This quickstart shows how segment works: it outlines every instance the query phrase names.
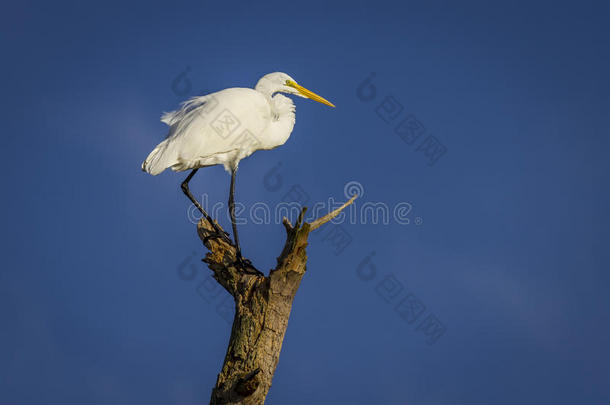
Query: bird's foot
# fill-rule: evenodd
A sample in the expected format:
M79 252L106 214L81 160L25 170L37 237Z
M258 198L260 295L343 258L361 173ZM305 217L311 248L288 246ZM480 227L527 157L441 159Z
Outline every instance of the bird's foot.
M240 268L241 269L247 274L249 274L261 276L265 277L264 273L263 273L254 267L250 260L246 259L244 259L239 253L234 264L235 266Z
M231 240L230 235L226 232L218 230L214 231L216 232L211 232L206 235L203 240L204 244L208 242L209 240L218 239L224 240L226 242L230 245L233 245L233 241Z

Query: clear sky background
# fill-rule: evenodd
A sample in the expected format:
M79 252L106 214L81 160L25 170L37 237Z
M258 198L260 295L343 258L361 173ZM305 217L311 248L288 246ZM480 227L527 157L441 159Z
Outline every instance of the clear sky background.
M188 97L229 87L252 87L266 72L283 71L336 104L336 109L296 98L297 122L290 140L278 150L257 153L240 164L236 199L249 207L257 201L273 205L291 198L293 187L307 194L309 202L345 199L344 186L354 180L365 192L357 203L412 204L408 224L345 223L328 225L310 238L308 269L295 301L279 364L268 398L268 404L610 404L609 320L609 133L610 9L602 2L412 2L361 1L341 2L148 2L3 2L1 16L2 144L2 269L0 273L0 402L4 404L206 404L224 356L230 332L228 294L216 288L201 260L205 252L187 215L188 203L178 187L186 174L166 172L156 178L140 171L140 163L168 131L158 118ZM249 223L240 227L244 254L267 272L284 246L282 225ZM225 204L230 178L220 167L200 171L191 184L194 195ZM396 126L407 117L420 125L419 138L410 144L398 136ZM432 164L426 153L432 140L446 152ZM351 243L336 246L338 230ZM430 333L429 321L445 333Z

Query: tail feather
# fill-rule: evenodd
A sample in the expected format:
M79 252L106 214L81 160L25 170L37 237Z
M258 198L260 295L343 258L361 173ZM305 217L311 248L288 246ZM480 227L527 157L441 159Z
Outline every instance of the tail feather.
M142 170L152 175L157 175L173 164L174 158L168 149L168 138L162 142L150 153L146 159L142 164Z
M169 132L167 138L156 147L148 156L142 164L142 170L153 175L157 175L166 169L179 163L177 147L176 144L176 138L180 136L198 116L198 114L190 114L205 103L209 96L198 96L181 103L181 108L175 111L163 113L161 121L170 126ZM185 170L183 169L176 169L174 166L174 170Z

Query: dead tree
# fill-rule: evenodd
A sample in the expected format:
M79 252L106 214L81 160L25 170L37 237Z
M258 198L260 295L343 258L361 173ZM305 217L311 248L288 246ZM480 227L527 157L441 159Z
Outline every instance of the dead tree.
M235 314L229 343L223 366L211 395L210 405L230 404L259 405L264 403L277 365L293 301L306 269L306 249L309 233L336 217L344 208L353 202L357 196L353 196L349 201L336 210L309 223L303 221L306 208L301 211L294 227L285 217L283 222L287 235L285 245L277 261L277 266L266 276L246 273L240 267L235 265L236 251L234 246L221 238L207 238L215 233L213 226L203 218L198 222L198 234L209 251L203 260L213 272L213 277L233 296L235 303Z

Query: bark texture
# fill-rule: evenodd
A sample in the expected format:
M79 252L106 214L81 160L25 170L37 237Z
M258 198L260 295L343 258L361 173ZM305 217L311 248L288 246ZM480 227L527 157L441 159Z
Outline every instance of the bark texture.
M210 404L214 405L227 404L263 404L270 387L278 361L294 298L306 269L307 256L306 251L309 233L337 216L341 210L354 201L355 195L340 208L310 223L304 222L305 207L301 212L294 226L285 217L283 223L287 233L285 245L277 261L277 266L266 276L246 273L235 265L236 251L234 246L221 239L206 238L214 233L213 227L203 218L198 224L198 234L209 251L203 260L213 272L213 276L235 299L235 314L229 344L222 368L212 393Z

